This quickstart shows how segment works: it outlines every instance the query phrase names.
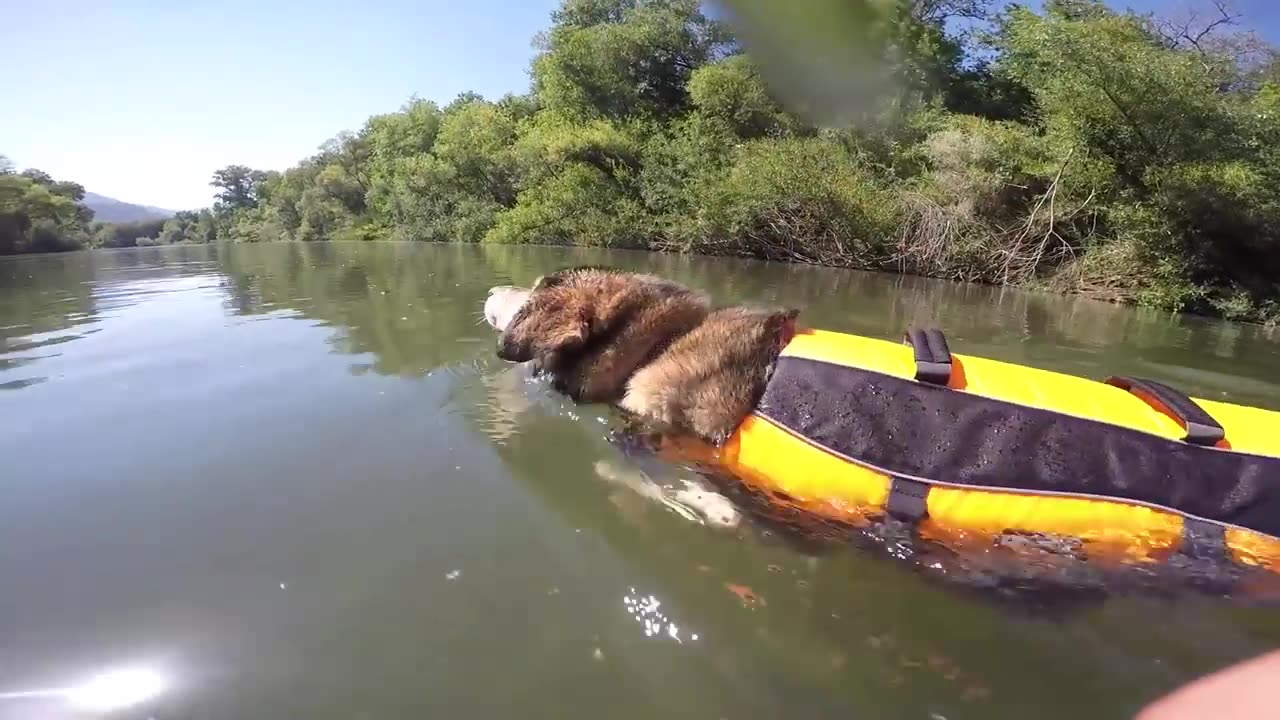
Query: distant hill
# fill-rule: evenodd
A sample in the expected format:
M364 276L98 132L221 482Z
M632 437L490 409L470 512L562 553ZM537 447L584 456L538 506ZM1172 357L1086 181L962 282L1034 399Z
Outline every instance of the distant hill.
M173 211L155 207L132 204L86 191L85 196L82 203L95 212L94 220L102 222L123 223L167 218L174 215Z

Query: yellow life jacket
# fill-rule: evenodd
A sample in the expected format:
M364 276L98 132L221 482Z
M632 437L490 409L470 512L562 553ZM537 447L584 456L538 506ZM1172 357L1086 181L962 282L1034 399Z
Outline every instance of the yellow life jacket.
M904 344L833 332L802 329L783 349L758 408L720 449L681 447L680 452L717 465L784 502L828 518L858 524L886 514L915 522L923 536L961 544L1011 533L1045 534L1074 539L1087 555L1153 562L1180 553L1200 555L1210 551L1240 563L1280 572L1280 412L1191 398L1163 384L1131 378L1110 378L1103 382L950 352L940 332L911 330Z

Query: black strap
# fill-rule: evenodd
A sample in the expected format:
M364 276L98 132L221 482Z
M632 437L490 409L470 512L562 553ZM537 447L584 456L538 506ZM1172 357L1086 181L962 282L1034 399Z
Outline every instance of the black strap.
M908 328L904 335L904 342L913 348L916 367L915 380L941 386L946 386L950 379L952 367L952 359L947 342L943 333L937 329Z
M931 485L917 480L899 477L892 477L886 507L888 514L897 519L909 522L915 522L924 518L927 514L927 499Z
M1181 552L1186 556L1197 559L1209 559L1217 561L1224 561L1230 558L1225 537L1225 527L1221 524L1192 517L1184 517L1181 544Z
M1221 425L1201 407L1186 395L1171 387L1155 381L1125 376L1113 376L1106 379L1106 383L1120 388L1158 403L1184 427L1186 434L1182 441L1195 445L1213 446L1225 437L1225 432Z

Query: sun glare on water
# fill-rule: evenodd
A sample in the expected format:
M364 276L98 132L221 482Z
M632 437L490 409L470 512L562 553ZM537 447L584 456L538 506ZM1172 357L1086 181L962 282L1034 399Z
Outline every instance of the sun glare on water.
M0 700L17 700L41 698L60 699L76 710L94 713L104 713L123 709L144 703L161 695L168 688L168 682L163 675L153 670L144 668L124 668L104 672L88 678L80 684L63 688L15 691L0 693Z
M152 699L163 693L167 684L161 675L153 671L145 669L126 669L99 674L81 685L67 689L63 694L69 704L79 709L100 712L120 709L142 703Z

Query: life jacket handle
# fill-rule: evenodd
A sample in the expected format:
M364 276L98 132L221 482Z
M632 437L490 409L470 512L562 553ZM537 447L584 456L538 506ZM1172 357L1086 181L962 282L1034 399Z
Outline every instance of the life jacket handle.
M1222 426L1200 406L1188 396L1173 388L1157 381L1127 376L1110 376L1103 382L1134 394L1166 413L1182 425L1186 433L1182 440L1190 444L1212 447L1225 438L1225 432Z

